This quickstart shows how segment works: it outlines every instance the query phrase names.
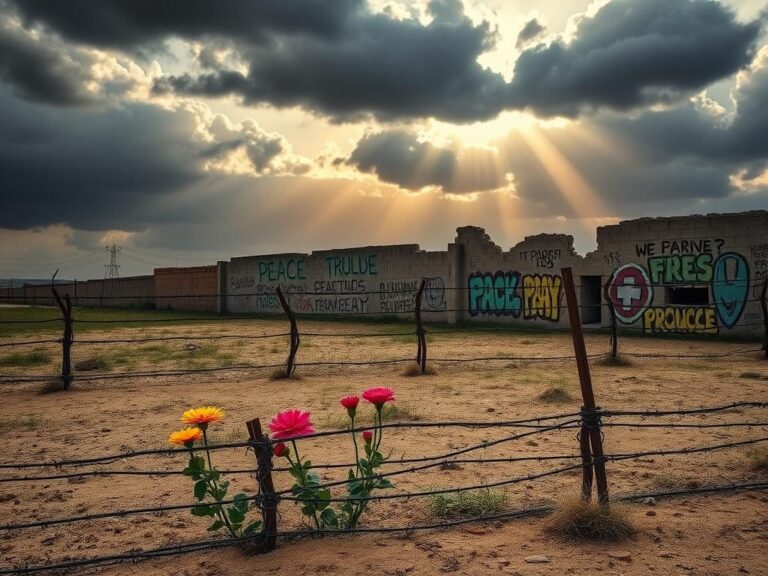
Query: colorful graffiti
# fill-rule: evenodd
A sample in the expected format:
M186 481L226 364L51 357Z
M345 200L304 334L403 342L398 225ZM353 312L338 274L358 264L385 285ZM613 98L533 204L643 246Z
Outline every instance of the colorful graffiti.
M749 293L749 267L745 258L738 253L728 252L720 255L717 259L714 266L714 278L712 286L712 295L719 319L725 327L730 328L734 326L744 310Z
M608 296L620 321L629 325L642 317L644 332L717 333L720 327L731 328L739 321L746 306L750 284L750 270L746 257L735 252L721 252L724 242L720 239L689 241L662 241L658 246L654 243L636 244L636 252L647 257L647 272L641 265L633 263L620 267L615 273L608 292ZM670 290L679 285L707 285L711 298L709 305L690 305L652 306L654 298L653 286L668 286ZM686 253L690 248L698 248L706 251L701 253ZM716 257L712 254L713 250L719 253Z
M494 273L485 273L477 272L470 275L468 282L469 313L473 316L480 314L502 316L523 317L527 319L544 319L556 322L559 321L562 296L562 279L559 275L537 274L521 276L517 271L498 271Z
M608 291L608 296L613 304L618 320L624 323L630 324L637 320L653 300L653 289L643 268L636 264L631 263L620 267L615 272Z
M667 307L654 307L646 308L643 312L643 330L648 333L705 333L714 334L718 333L718 326L715 315L715 307L691 307L669 306Z

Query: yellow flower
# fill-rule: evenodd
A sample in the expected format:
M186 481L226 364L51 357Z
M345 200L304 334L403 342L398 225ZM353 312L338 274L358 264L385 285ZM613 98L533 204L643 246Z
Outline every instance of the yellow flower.
M223 419L224 413L220 408L211 406L188 409L183 414L181 420L185 424L201 426L206 426L210 423L219 421Z
M203 436L202 431L196 427L191 427L171 433L169 437L169 442L173 444L189 446L196 441L201 439Z

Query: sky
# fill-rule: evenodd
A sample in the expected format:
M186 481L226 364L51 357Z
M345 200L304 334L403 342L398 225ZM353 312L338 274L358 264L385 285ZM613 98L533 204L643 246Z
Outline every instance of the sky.
M152 267L201 265L237 256L383 244L416 243L429 250L444 250L458 226L481 225L505 250L532 233L571 233L581 254L595 248L595 228L631 218L764 209L768 206L768 9L765 1L747 0L427 0L411 1L367 0L0 0L0 278L46 278L59 268L59 278L100 278L109 260L106 245L120 244L120 275L151 273Z

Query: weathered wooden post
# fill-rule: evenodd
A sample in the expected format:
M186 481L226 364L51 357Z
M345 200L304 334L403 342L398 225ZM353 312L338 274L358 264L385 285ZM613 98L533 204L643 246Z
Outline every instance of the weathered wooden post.
M768 277L763 282L761 296L761 301L760 299L764 328L764 343L763 345L765 358L768 359L768 299L767 301L768 293Z
M295 369L295 360L300 343L300 339L295 314L292 310L280 287L278 285L276 292L281 306L288 318L290 323L290 351L286 362L285 377L291 377Z
M249 435L249 442L255 453L257 462L257 469L256 474L261 500L262 520L263 518L262 534L263 538L258 547L258 552L268 552L276 548L277 524L277 510L278 498L275 491L271 473L273 452L268 437L264 435L261 427L260 420L256 418L246 423Z
M64 301L61 297L52 282L51 288L56 302L62 313L62 317L64 324L64 328L62 342L62 358L61 381L63 390L68 390L72 379L71 350L73 339L73 331L72 306L69 294L65 294Z
M614 277L614 273L611 273L608 278L604 286L603 292L604 298L608 307L611 322L610 329L611 359L616 362L618 356L618 331L616 311L612 300L610 297L610 287Z
M569 316L570 326L580 383L583 403L582 409L581 444L583 461L591 461L594 471L599 502L607 505L609 500L608 488L600 427L599 407L596 407L589 366L572 272L570 268L561 269L563 279ZM589 488L590 492L581 494L585 500L591 499L591 472L586 471L591 467L587 464L584 469L583 488ZM591 454L585 454L584 449L588 450L591 446ZM583 441L586 436L590 439L588 444Z
M416 323L417 345L417 353L416 362L419 364L422 375L426 373L427 355L426 341L422 318L422 305L423 295L427 281L423 279L415 297L415 308L414 310Z

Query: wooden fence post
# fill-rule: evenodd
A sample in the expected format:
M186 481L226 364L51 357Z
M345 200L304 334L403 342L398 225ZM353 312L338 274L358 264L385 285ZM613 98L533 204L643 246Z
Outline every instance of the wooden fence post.
M618 341L617 318L615 308L613 302L610 297L610 286L615 275L611 272L604 286L603 294L609 311L611 326L610 324L611 336L610 342L611 346L611 360L616 361L618 357Z
M426 284L426 280L422 280L415 298L415 312L417 343L417 353L416 362L419 364L422 375L426 373L427 359L427 352L425 332L423 325L421 311L423 296Z
M72 306L69 294L65 294L64 301L61 297L52 282L52 291L57 304L62 312L62 317L64 324L64 328L62 342L62 358L61 381L63 390L68 390L72 379L71 348L73 340L72 315Z
M295 360L299 346L300 340L295 314L292 310L280 287L278 285L276 292L281 306L289 319L290 325L290 349L286 364L285 373L287 378L292 376L295 369Z
M765 358L768 359L768 302L767 298L768 292L768 278L766 278L763 283L761 295L761 306L764 328L764 346L763 344Z
M256 475L259 487L259 493L262 498L261 506L263 523L262 530L263 539L258 548L259 552L268 552L276 548L277 524L277 506L278 500L275 491L271 474L272 468L272 458L273 452L268 438L262 431L260 420L256 418L246 423L250 439L250 443L255 452L257 463L257 470Z
M563 268L561 271L563 279L569 316L570 326L580 383L583 403L582 410L581 444L583 462L587 458L594 468L594 473L597 486L599 503L607 505L609 499L608 488L600 427L599 409L595 403L587 354L581 325L581 321L571 268ZM581 494L586 501L591 497L591 471L588 483L587 470L590 466L586 465L584 471L583 488L590 487L590 493ZM588 451L591 446L591 455L583 453L585 446ZM583 441L585 437L589 437L589 446Z

